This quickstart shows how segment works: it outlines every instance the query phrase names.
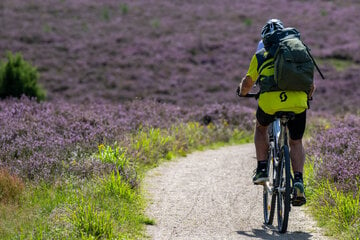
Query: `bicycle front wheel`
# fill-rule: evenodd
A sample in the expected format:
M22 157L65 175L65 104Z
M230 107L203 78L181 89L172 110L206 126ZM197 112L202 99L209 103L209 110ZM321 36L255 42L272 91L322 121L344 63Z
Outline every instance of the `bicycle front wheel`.
M265 224L270 225L272 224L274 216L276 200L276 195L274 192L274 176L275 178L274 169L273 159L272 157L269 161L268 165L269 181L266 182L264 186L263 195L263 200L264 220Z
M285 145L281 151L281 157L279 173L279 179L277 205L278 227L279 233L285 233L287 230L290 207L291 196L290 195L291 191L290 190L291 186L290 185L291 178L290 167L290 159L289 148Z

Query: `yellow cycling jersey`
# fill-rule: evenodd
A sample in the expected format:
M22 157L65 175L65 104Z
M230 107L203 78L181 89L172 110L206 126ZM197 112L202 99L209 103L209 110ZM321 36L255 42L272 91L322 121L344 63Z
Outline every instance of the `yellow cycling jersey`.
M308 108L307 99L307 94L302 91L269 91L261 93L258 102L259 107L267 114L274 114L279 111L291 111L297 114L302 112ZM258 78L261 83L266 77L274 76L274 67L273 58L266 59L267 52L265 52L263 58L263 62L259 64L258 60L258 56L254 55L251 60L247 75L251 77L254 83Z

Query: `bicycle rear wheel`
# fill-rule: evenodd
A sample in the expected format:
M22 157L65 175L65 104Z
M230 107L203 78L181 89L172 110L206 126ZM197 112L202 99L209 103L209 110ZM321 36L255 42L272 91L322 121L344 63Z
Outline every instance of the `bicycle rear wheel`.
M274 176L275 178L274 169L274 164L272 156L269 162L268 167L269 179L264 186L263 196L263 200L264 220L265 224L271 225L273 221L274 216L276 199L276 195L274 192Z
M291 178L290 167L290 158L289 149L286 145L282 147L281 155L281 159L280 164L278 192L277 203L278 229L280 233L285 233L287 230L290 207L291 196L290 195L291 191L290 190L291 186L290 185Z

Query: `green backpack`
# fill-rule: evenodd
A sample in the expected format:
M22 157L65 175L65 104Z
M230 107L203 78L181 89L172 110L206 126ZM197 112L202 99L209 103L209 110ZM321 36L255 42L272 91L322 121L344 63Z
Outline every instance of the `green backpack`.
M310 53L309 49L300 39L300 34L295 28L283 28L275 31L271 34L265 36L263 40L265 48L274 59L274 79L279 90L302 91L309 92L313 83L314 73L314 65L319 70L315 62Z

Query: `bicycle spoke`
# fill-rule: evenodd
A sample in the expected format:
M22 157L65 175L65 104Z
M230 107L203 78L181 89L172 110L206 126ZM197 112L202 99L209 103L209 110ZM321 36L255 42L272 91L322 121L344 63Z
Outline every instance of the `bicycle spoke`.
M289 213L290 209L290 181L291 177L290 172L290 160L289 151L287 147L288 146L284 146L282 150L282 155L279 174L279 185L277 193L278 195L278 228L280 233L284 233L287 229Z
M263 194L263 202L264 220L265 224L272 224L274 216L276 200L276 194L274 194L274 168L273 161L274 161L271 153L272 149L270 149L270 153L268 165L268 169L269 181L266 182L263 187L264 187Z

